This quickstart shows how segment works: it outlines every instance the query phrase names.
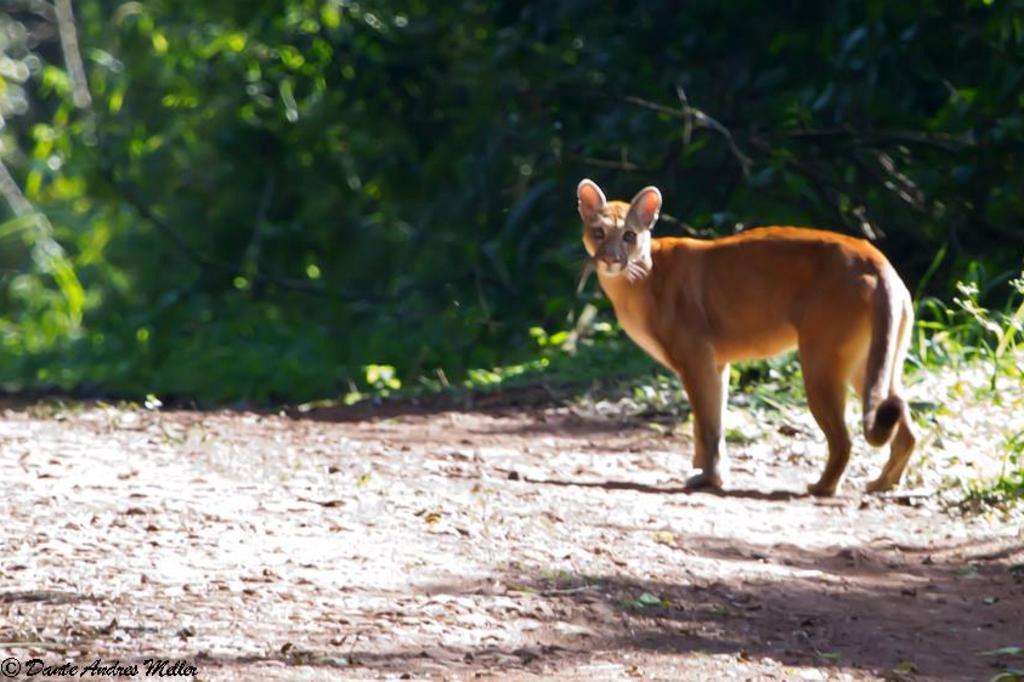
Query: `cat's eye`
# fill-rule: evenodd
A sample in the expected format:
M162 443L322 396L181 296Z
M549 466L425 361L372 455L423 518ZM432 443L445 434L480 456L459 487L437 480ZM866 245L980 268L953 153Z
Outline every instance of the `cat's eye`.
M637 235L635 231L628 230L623 233L623 241L629 244L635 244Z
M605 231L601 228L592 228L592 236L597 240L603 240L605 236Z

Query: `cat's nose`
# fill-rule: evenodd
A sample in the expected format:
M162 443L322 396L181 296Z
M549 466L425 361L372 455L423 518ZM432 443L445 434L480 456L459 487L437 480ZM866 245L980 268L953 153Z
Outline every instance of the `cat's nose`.
M603 254L599 256L599 260L603 262L608 265L613 265L617 263L618 259L614 255L610 254Z

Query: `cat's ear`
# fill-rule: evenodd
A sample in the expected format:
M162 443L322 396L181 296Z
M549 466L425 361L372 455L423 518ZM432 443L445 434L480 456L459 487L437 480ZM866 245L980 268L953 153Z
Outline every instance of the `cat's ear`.
M633 225L636 229L645 230L652 229L659 216L662 204L662 196L657 187L649 186L638 192L631 202L627 218L627 224Z
M604 206L606 203L606 197L598 185L589 179L583 179L579 184L577 188L578 208L580 214L584 221L590 222Z

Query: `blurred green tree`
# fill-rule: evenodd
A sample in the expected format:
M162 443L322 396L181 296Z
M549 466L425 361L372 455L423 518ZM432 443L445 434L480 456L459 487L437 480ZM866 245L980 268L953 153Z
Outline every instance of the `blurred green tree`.
M196 0L88 1L74 3L76 39L68 46L67 1L10 0L0 18L0 157L26 204L2 224L0 381L9 389L50 384L138 395L153 392L214 401L300 399L343 392L369 362L394 365L407 379L442 367L450 376L526 354L530 324L561 326L575 309L574 274L581 258L574 207L574 184L589 175L621 197L646 184L659 184L667 201L661 233L715 234L764 223L815 225L875 238L909 280L941 294L970 263L983 262L994 280L1019 266L1024 235L1024 4L1022 0L900 3L836 1L644 3L294 0L213 3Z

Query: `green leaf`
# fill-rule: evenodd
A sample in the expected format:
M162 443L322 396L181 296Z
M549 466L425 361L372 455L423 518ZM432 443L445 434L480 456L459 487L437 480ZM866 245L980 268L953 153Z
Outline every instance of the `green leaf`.
M1005 670L990 678L989 682L1021 682L1024 678L1024 669L1019 669L1013 668Z
M900 674L909 674L918 672L917 666L912 661L904 660L899 663L893 668L893 672Z
M1001 648L979 653L978 655L985 656L1024 656L1024 647L1016 646L1007 646Z
M644 592L638 597L636 601L640 604L644 606L660 605L662 600L658 597L648 592Z

